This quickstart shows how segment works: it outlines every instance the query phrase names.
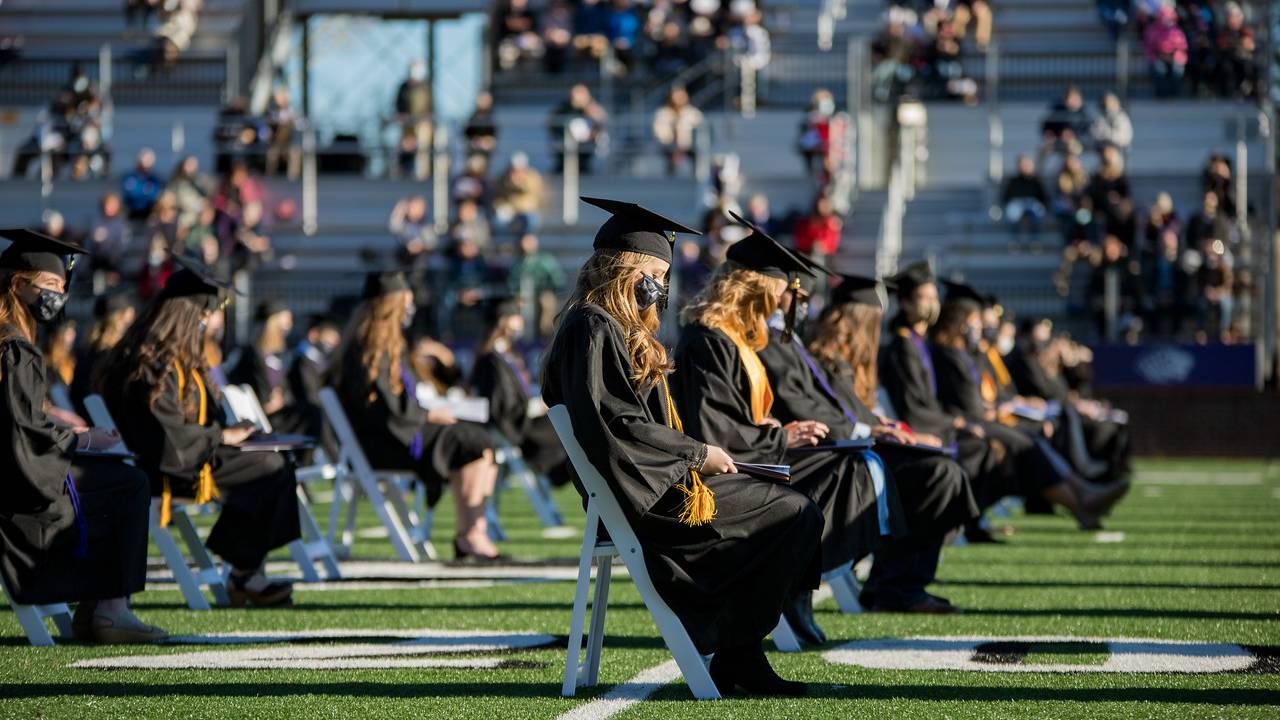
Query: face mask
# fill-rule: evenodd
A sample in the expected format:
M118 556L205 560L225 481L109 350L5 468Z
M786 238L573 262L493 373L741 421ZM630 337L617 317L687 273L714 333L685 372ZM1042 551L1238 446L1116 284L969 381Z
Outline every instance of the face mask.
M989 345L995 345L999 338L999 328L992 326L984 326L982 330L982 336L984 340L986 340Z
M1036 339L1032 339L1032 346L1036 352L1042 352L1048 348L1050 344L1048 340Z
M59 317L68 298L67 293L60 293L49 289L41 288L33 302L26 304L38 322L46 324L51 323Z
M325 342L319 342L313 345L322 355L327 356L331 355L337 347L334 344Z
M978 327L968 326L965 332L964 337L967 349L971 352L977 351L982 335L981 331Z
M833 114L835 110L834 102L826 100L818 102L818 109L820 113L827 115Z
M1003 336L998 339L996 346L998 351L1002 356L1007 355L1014 349L1015 343L1015 339L1010 336Z
M412 326L416 311L416 307L412 306L406 311L402 321L402 329L408 329Z
M781 308L777 308L767 319L767 325L772 331L783 332L786 328L786 320L784 312Z
M158 266L163 263L166 255L164 252L157 252L148 254L148 261L151 266Z
M638 309L642 312L655 305L659 305L659 310L664 310L666 306L667 292L665 287L652 277L644 276L636 287L636 297Z
M523 339L524 333L524 329L514 329L509 332L509 341L512 345L519 343Z

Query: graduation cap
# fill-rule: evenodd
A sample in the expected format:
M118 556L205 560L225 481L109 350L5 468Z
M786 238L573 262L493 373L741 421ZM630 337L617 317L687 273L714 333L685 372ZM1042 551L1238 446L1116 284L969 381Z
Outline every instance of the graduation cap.
M918 261L907 266L895 275L887 278L896 284L899 295L910 295L917 287L935 282L935 278L929 264L924 261Z
M734 220L752 229L752 233L730 245L726 253L726 259L746 268L764 275L790 281L794 275L811 273L810 267L817 265L788 249L757 227L731 211L730 214Z
M871 277L851 275L841 275L841 283L833 290L831 301L832 305L851 303L866 305L883 310L885 306L885 300L879 288L883 286L886 293L897 290L897 284L891 280L882 281Z
M230 281L220 276L199 259L187 256L173 255L171 260L180 268L169 277L163 289L158 297L165 299L180 297L187 297L204 300L206 307L213 309L218 306L218 299L224 292L228 291L243 295L234 289Z
M986 305L986 296L983 295L970 285L964 283L947 280L943 280L942 283L946 290L946 300L969 300L976 303L980 306Z
M486 318L490 326L496 325L502 319L509 316L522 314L522 305L519 298L515 297L501 297L493 300L489 303L486 314Z
M635 203L582 196L580 200L609 212L612 216L598 229L592 247L597 250L609 249L634 252L652 256L668 262L672 261L675 236L677 232L697 235L701 233Z
M127 293L120 292L97 296L95 300L93 308L93 318L102 319L133 306L132 300Z
M289 310L289 308L277 300L266 300L259 304L255 314L255 319L259 322L264 322L273 316Z
M0 229L0 238L8 239L11 243L0 255L0 269L14 271L42 271L56 274L66 280L69 270L75 265L75 256L86 252L77 245L59 240L42 233L22 228Z
M393 293L412 289L404 272L398 269L369 272L366 276L361 295L361 300L368 300L378 298Z

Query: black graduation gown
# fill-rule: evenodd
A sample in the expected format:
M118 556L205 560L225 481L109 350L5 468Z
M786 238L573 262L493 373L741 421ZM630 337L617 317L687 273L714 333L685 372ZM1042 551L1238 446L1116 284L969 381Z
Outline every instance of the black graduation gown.
M76 363L72 381L69 390L74 409L78 413L87 418L87 412L84 406L84 399L95 392L92 385L93 373L98 361L106 353L99 353L87 344L76 350Z
M786 431L781 427L755 424L751 413L749 381L736 346L724 332L695 323L684 328L676 350L672 391L682 415L686 432L693 438L721 447L739 462L791 465L791 487L809 496L823 511L825 522L822 545L822 565L824 573L873 553L882 540L873 483L867 464L860 454L831 452L788 453ZM897 501L892 497L890 516Z
M938 381L938 399L946 411L965 417L966 421L984 428L987 437L1000 443L1012 459L1016 468L1017 490L1019 494L1031 497L1040 495L1044 489L1065 480L1063 473L1065 461L1058 458L1062 465L1056 465L1050 455L1054 451L1046 444L1018 428L985 420L986 405L981 396L979 369L975 358L961 349L941 346L935 343L930 347Z
M957 459L966 472L981 507L986 508L1009 493L1013 480L1012 466L1004 455L988 441L968 433L956 433L953 424L954 416L943 409L936 396L936 376L931 378L923 355L900 318L895 318L891 340L880 354L879 379L888 394L898 419L908 424L914 431L938 436L945 443L955 442L957 450Z
M946 455L922 452L879 442L874 448L893 474L909 532L904 542L915 545L947 532L978 517L981 512L968 478L960 464ZM836 407L839 418L833 418L837 425L828 424L835 433L837 427L842 434L852 433L853 427L838 406L841 401L851 411L859 422L873 427L879 420L854 392L852 368L843 362L831 367L819 366L835 395L831 396L815 381L828 408ZM771 349L774 343L761 354L772 381L774 375ZM775 384L775 413L788 412L789 402L779 406L778 398L782 395Z
M143 377L124 384L104 387L104 398L127 446L138 456L137 463L149 476L152 497L162 494L164 478L168 478L173 498L193 498L200 469L210 463L221 509L205 545L237 569L258 569L269 552L301 537L293 463L282 454L271 452L246 452L220 443L224 419L217 398L206 389L207 416L204 425L188 418L179 403L176 370L169 370L162 378ZM154 403L150 402L152 388L159 384L162 388ZM187 379L188 393L195 392Z
M42 411L46 390L43 356L33 344L14 336L0 344L0 493L0 574L18 602L34 604L124 597L142 590L145 583L149 497L145 475L135 468L113 460L74 459L75 433L51 424ZM70 490L65 483L69 475L77 489L80 514L89 537L82 539Z
M823 521L821 511L803 494L782 485L742 475L716 475L703 480L715 494L717 516L709 523L691 528L677 520L684 495L675 485L685 483L691 470L705 457L704 444L667 426L662 387L636 388L622 330L601 308L588 305L567 313L548 351L542 392L549 405L566 405L576 436L589 460L605 479L644 548L646 565L656 589L681 620L698 650L704 654L760 641L776 626L784 600L799 591L817 588L820 576L818 549Z
M391 359L384 359L381 363L373 387L369 386L367 368L361 363L359 350L353 346L340 363L337 393L366 456L375 469L392 470L411 469L426 486L428 504L433 506L440 498L450 475L464 466L481 458L492 448L492 442L483 425L467 422L444 425L427 422L428 411L419 404L412 380L397 394L392 391L390 377ZM415 446L421 449L414 458ZM396 359L397 368L402 360Z
M522 456L534 471L548 477L555 486L563 485L569 481L568 459L549 419L544 415L537 417L528 417L531 383L527 375L523 381L519 373L528 371L512 364L520 360L509 360L496 351L490 351L478 357L474 363L471 380L471 388L477 395L488 399L490 422L510 442L520 448Z
M284 395L283 407L267 416L274 432L282 434L300 434L318 437L322 419L313 408L299 403L286 376L288 371L283 354L266 355L253 346L245 346L241 351L238 362L227 375L228 383L247 385L253 389L260 402L265 404L277 387Z
M294 404L295 412L307 421L302 434L318 438L330 456L336 458L338 453L338 444L327 426L319 393L325 385L324 379L328 364L327 360L320 351L304 343L299 349L286 374L286 382Z

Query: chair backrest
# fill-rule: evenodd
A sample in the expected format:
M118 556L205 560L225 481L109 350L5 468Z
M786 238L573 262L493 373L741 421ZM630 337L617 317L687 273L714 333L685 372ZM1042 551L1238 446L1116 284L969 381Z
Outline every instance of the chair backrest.
M224 407L228 415L237 422L251 421L262 433L272 433L272 427L253 389L247 385L239 385L229 384L221 389Z
M610 537L630 568L630 559L636 557L643 558L640 543L622 509L605 480L588 458L575 436L567 408L561 404L548 409L548 416L584 488L589 496L589 502L594 505Z
M83 401L93 426L105 429L118 429L101 395L97 394L90 394ZM127 451L127 446L122 438L118 447Z
M353 471L366 477L372 475L373 470L360 445L335 391L330 387L320 389L319 395L322 407L330 427L337 438L340 446L340 455L336 462L340 465L348 463Z
M49 386L48 390L50 398L55 406L61 409L69 411L74 411L74 405L71 398L70 391L67 385L61 382L57 382Z

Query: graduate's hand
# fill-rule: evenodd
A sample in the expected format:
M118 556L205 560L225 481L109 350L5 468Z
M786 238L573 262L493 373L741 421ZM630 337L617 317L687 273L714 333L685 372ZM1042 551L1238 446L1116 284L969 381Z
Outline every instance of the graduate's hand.
M943 444L941 438L934 435L923 433L916 433L914 436L915 440L915 444L926 445L940 448Z
M872 434L877 439L886 437L902 444L912 445L916 444L916 440L911 434L899 428L885 425L879 425L872 428Z
M736 467L732 459L722 448L707 444L707 455L703 463L698 469L703 475L710 476L737 472Z
M256 426L252 422L245 421L222 429L222 444L230 446L238 446L244 443L256 430Z
M782 427L781 423L776 419L772 417L768 417L758 425L765 427Z
M965 426L964 430L974 436L980 438L986 438L986 430L980 425L974 424L970 424Z
M71 411L51 405L44 410L47 418L56 425L70 429L77 433L85 433L89 428L88 423L77 414Z
M451 410L446 407L442 407L429 411L427 417L427 422L440 425L452 425L457 423L457 419L454 416Z
M273 414L283 409L285 404L285 398L283 390L279 387L271 388L267 401L263 406L263 411L268 415Z
M808 421L794 421L784 426L787 433L787 447L791 448L815 445L829 433L829 427L817 421Z

